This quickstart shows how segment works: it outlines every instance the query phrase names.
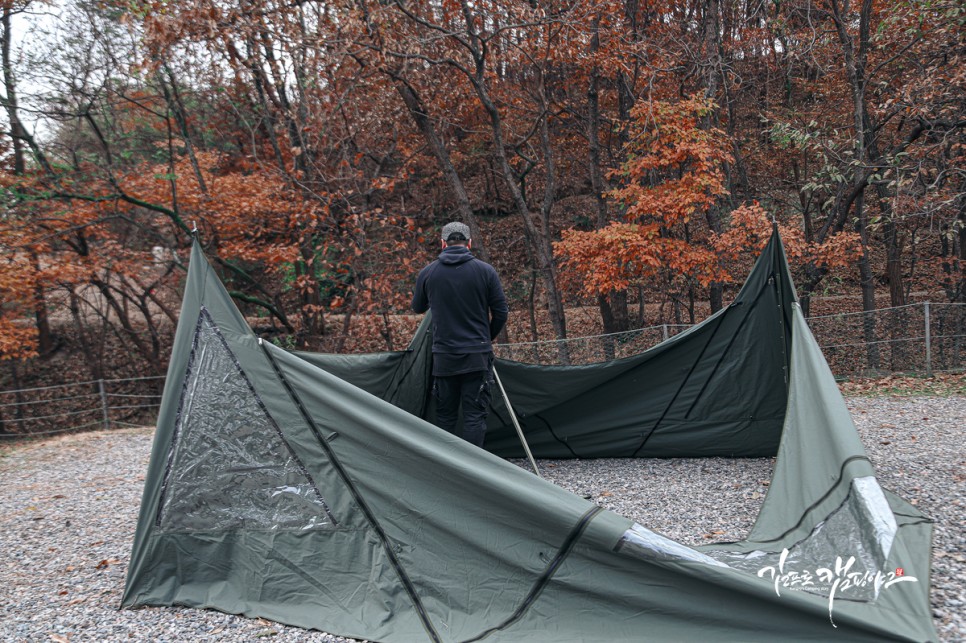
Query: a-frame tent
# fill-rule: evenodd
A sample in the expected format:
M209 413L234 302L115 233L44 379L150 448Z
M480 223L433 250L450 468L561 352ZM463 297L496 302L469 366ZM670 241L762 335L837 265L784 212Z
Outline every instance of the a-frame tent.
M502 361L497 365L538 457L777 455L774 477L757 521L746 541L695 548L680 545L430 425L428 330L424 324L408 351L362 356L314 356L284 351L254 336L195 242L122 604L213 608L376 641L773 640L934 640L928 598L930 523L915 507L880 489L837 387L797 305L777 234L763 253L735 303L692 330L635 357L589 367L543 367ZM486 445L498 455L520 456L504 410L495 407Z

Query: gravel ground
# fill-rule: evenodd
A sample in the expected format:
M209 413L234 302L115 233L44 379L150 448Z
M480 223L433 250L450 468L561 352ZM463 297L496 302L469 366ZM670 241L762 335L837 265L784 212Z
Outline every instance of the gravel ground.
M210 611L170 608L118 610L152 438L151 429L128 429L58 438L14 448L0 446L0 637L0 641L240 641L269 639L275 641L344 641L348 639ZM882 484L913 503L935 521L932 586L932 603L936 626L945 641L966 640L966 593L962 579L966 577L966 441L964 437L966 397L851 398L847 401ZM538 461L546 478L679 541L694 544L740 539L749 529L766 492L772 466L772 459Z

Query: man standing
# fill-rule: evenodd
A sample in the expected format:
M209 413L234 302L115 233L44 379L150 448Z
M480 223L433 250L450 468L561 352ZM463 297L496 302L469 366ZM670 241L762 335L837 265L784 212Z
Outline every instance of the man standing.
M418 276L411 308L418 314L432 310L433 336L433 372L437 397L437 426L454 434L462 404L463 438L479 447L483 445L492 379L493 352L491 343L507 322L508 308L501 283L493 267L470 254L472 242L469 227L459 221L444 225L442 232L442 251L438 259L424 268Z

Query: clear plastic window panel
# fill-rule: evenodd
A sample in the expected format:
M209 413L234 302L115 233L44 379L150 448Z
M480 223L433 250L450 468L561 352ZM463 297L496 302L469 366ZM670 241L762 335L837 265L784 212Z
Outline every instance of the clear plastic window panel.
M623 553L649 560L698 563L741 570L773 583L779 595L782 591L803 591L829 597L830 603L835 599L862 601L872 601L878 598L879 592L897 582L918 580L912 577L902 577L885 567L898 527L887 500L874 477L854 478L845 501L824 520L817 525L806 538L781 551L758 550L749 552L738 552L705 547L700 551L673 541L636 524L626 531L616 548Z
M860 601L875 601L882 589L901 581L918 581L910 577L900 577L886 566L887 561L898 526L887 500L874 477L854 478L845 501L824 520L817 525L806 538L781 551L758 550L744 553L706 547L699 551L671 540L636 524L626 531L616 548L622 553L648 560L698 563L719 567L728 567L755 575L773 583L778 591L803 591L836 599Z
M734 568L741 569L776 583L776 587L826 595L835 587L839 598L866 601L875 600L884 584L893 579L894 573L885 566L898 527L887 500L874 477L854 478L847 499L823 521L818 524L806 538L783 551L755 551L748 553L724 551L705 551L710 556Z
M228 346L207 313L203 309L194 338L162 490L162 499L158 522L163 531L218 531L238 529L281 530L331 529L338 526L317 486L284 439L278 427L261 402Z

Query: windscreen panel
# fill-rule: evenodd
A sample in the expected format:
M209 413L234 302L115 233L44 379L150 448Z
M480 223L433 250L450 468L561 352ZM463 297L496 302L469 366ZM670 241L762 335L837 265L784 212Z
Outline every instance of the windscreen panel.
M338 524L321 492L263 404L237 360L205 309L199 317L180 400L174 436L168 456L157 523L163 531L216 531L236 529L333 529Z

